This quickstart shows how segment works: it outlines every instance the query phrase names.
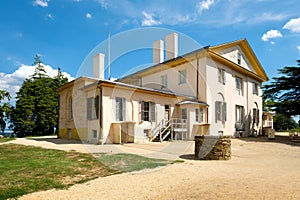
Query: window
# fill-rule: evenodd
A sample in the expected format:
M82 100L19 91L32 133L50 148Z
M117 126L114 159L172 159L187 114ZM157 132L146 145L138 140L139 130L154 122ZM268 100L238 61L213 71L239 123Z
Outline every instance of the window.
M186 70L181 70L183 71L179 71L179 84L187 83L186 82Z
M259 123L259 109L253 108L253 124L254 124L258 125Z
M258 84L257 83L253 83L253 93L254 95L258 95L259 94L258 89L259 91Z
M226 102L216 101L215 103L216 119L216 123L217 121L221 121L223 122L227 121L227 106Z
M195 109L195 113L196 117L195 115L196 121L196 122L203 123L204 121L204 109L202 108L198 109L198 108Z
M225 85L226 83L225 70L223 69L218 68L218 81L223 84Z
M72 102L72 97L70 97L69 100L69 119L72 120L73 119L73 115Z
M187 110L188 109L184 108L182 109L181 110L181 119L183 119L187 120Z
M167 73L166 75L162 75L161 78L161 82L162 88L167 88L168 87L167 78Z
M87 119L90 120L94 120L99 118L99 96L94 97L96 98L91 97L87 99Z
M236 94L241 95L243 95L243 86L242 79L238 77L236 77Z
M239 51L237 54L237 62L240 66L241 62L241 55Z
M240 131L245 130L244 119L245 118L244 114L245 110L244 112L244 107L242 106L236 105L236 126L235 124L236 130Z
M116 121L124 121L125 117L124 118L125 114L125 98L116 97Z
M92 131L93 136L92 134L93 138L97 138L97 130L92 130Z
M141 120L144 121L150 121L154 122L155 120L155 115L156 113L155 108L155 104L154 102L150 102L142 101L141 104Z

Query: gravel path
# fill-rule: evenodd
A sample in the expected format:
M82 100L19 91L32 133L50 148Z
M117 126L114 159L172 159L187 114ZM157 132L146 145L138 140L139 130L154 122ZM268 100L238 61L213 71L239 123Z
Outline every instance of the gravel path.
M232 148L233 156L230 161L197 161L189 159L191 155L184 155L185 163L179 163L160 168L116 175L96 179L83 184L75 185L65 190L51 190L34 193L23 196L19 199L118 199L300 199L300 148L299 143L293 146L289 141L277 139L274 141L269 141L265 138L240 140L238 139L232 139ZM137 152L149 151L150 146L146 145L136 145ZM165 144L154 146L153 149L163 149ZM187 153L191 150L187 147Z

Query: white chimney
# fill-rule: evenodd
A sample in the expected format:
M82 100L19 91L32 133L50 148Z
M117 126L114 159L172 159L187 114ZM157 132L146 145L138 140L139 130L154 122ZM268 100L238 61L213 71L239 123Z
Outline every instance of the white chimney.
M178 55L178 35L175 31L174 33L172 33L166 36L166 60L172 59L177 57Z
M94 78L104 79L104 61L105 55L101 53L97 54L96 54L93 59L94 74Z
M164 44L163 40L158 40L153 43L153 63L155 64L162 63L164 60Z

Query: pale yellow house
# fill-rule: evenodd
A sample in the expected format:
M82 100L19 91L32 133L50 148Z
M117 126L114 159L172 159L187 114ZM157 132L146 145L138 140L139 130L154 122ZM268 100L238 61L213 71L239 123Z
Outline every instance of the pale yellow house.
M157 140L193 140L195 135L219 135L244 136L257 135L262 133L262 82L267 81L268 77L248 43L246 39L236 41L212 47L208 46L178 57L178 35L174 33L166 37L166 50L164 50L164 43L161 39L153 43L153 66L113 81L104 79L104 54L99 54L94 57L94 77L80 77L58 89L60 97L59 120L59 138L66 138L81 139L93 143L110 143L143 142ZM166 59L164 62L164 53L166 53Z

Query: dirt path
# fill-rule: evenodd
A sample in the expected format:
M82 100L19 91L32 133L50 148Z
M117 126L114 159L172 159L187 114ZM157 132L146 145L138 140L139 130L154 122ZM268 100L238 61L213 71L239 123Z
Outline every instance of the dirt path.
M276 139L276 141L269 141L265 138L247 140L232 139L232 144L233 158L229 161L199 161L189 160L190 156L187 155L182 157L187 158L184 163L175 164L154 170L146 170L139 172L122 174L101 178L82 184L75 185L66 190L53 190L38 192L21 197L20 199L124 199L300 199L300 148L299 144L293 145L287 140Z

